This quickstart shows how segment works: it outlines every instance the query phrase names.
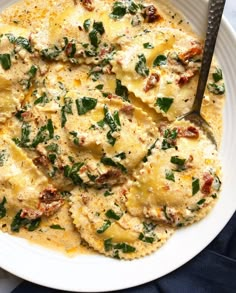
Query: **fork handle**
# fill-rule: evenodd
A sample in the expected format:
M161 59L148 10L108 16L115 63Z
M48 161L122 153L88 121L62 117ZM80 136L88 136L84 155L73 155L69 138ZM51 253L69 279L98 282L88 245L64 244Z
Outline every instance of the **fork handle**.
M226 0L209 0L208 17L208 25L206 34L205 45L203 55L202 63L200 71L199 80L196 95L193 106L192 111L196 112L200 114L201 107L208 78L209 72L214 51L217 37L220 26L221 21Z

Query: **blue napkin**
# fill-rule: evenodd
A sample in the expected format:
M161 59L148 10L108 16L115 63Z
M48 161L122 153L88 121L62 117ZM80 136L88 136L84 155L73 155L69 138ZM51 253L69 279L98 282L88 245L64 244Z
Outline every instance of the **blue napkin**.
M183 266L175 271L163 277L144 285L115 292L124 293L203 293L236 293L236 212L227 225L223 230L212 242L212 243L193 259ZM12 293L53 293L66 292L39 286L25 281L15 289Z

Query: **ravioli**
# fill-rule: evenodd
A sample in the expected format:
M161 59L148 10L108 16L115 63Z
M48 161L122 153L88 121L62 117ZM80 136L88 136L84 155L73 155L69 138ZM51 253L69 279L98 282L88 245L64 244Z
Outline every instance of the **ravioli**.
M182 121L176 122L163 130L163 135L156 145L156 148L148 160L135 175L135 180L131 182L128 194L127 208L130 213L136 216L144 216L163 223L167 223L174 226L180 226L190 224L201 219L212 207L218 197L221 184L219 177L220 175L220 170L215 148L202 132L188 122Z
M5 232L23 237L40 244L63 250L70 255L78 251L82 253L96 252L113 258L133 259L145 256L158 250L178 228L202 219L212 208L220 195L221 183L221 166L217 152L200 129L188 122L176 120L190 110L194 99L202 56L202 41L193 31L181 14L164 0L123 0L119 1L101 0L39 0L37 4L27 0L23 0L1 12L0 19L0 188L0 229ZM215 59L212 64L202 108L202 114L211 125L219 146L222 133L222 113L225 89L222 72Z
M54 212L54 206L47 206L48 203L46 198L56 192L48 182L48 181L37 169L32 162L15 144L8 136L2 136L0 145L1 149L0 151L1 165L0 163L1 173L0 179L1 187L1 196L6 199L6 203L11 209L20 211L21 218L31 219L35 220L45 214L49 214ZM56 203L59 207L63 203L59 197L54 200L52 195L50 201L51 204Z
M167 117L170 121L174 120L183 113L187 113L191 108L194 99L195 85L190 79L198 73L199 65L196 58L196 62L186 60L181 60L182 56L189 54L188 58L193 58L197 56L201 59L201 44L194 38L177 29L171 29L155 28L157 29L147 30L131 38L130 37L122 38L121 43L121 50L116 53L112 62L113 66L113 71L126 87L139 98L157 111Z
M126 189L122 186L111 190L99 190L99 191L91 189L89 191L78 188L72 191L71 204L71 211L75 226L76 226L82 237L89 245L91 247L100 253L120 259L132 259L147 255L154 251L166 242L166 241L174 231L172 228L165 226L161 226L141 218L134 217L127 213L124 205Z

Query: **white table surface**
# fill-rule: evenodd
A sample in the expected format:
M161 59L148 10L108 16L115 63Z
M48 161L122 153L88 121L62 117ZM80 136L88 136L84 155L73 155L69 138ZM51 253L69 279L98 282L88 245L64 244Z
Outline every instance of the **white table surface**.
M1 269L0 270L0 293L11 293L12 290L18 285L22 282L22 280L8 273ZM236 31L236 0L227 0L224 14L229 22L231 24L235 31Z

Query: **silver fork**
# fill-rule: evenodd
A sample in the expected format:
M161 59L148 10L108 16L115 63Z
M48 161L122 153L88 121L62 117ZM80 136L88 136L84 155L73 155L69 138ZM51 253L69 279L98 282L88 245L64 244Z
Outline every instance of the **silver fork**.
M178 118L178 120L184 119L188 120L201 128L213 144L217 147L217 143L213 133L211 127L205 119L201 115L201 107L207 82L211 64L215 47L217 37L220 26L221 21L226 0L209 0L208 17L208 25L207 29L202 62L197 89L194 102L191 111Z

